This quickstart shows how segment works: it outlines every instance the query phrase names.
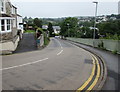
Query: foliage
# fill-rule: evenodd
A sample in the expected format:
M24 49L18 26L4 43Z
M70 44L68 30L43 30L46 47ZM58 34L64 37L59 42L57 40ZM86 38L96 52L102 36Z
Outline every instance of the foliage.
M89 30L91 29L87 27L83 27L81 28L80 28L82 35L81 33L81 38L92 38L93 36L93 30Z
M120 23L120 20L116 20L114 21L109 21L98 24L97 27L99 28L101 36L102 35L107 36L106 33L109 34L115 35L116 34L120 35L120 25L119 27Z
M115 50L111 52L114 54L117 54L118 52L119 51Z
M28 30L24 31L24 33L35 33L35 31L33 30Z
M102 37L99 39L109 39L116 40L120 40L120 35L116 34L114 35L106 33L106 37Z
M38 27L42 28L42 21L40 19L36 18L33 20L34 25Z
M53 23L49 23L48 28L50 37L54 37L54 32L52 24Z
M60 27L61 25L61 30L60 35L67 37L67 36L74 37L77 35L78 23L78 19L73 17L74 18L71 17L69 17L65 19L61 22Z
M89 21L91 22L86 21L84 22L80 21L79 24L79 26L90 27L94 25L94 21Z
M44 29L38 28L37 30L41 31L44 36L44 46L48 45L50 40L47 36L47 33L42 30Z
M44 32L44 45L47 46L49 44L50 40L47 36L46 32L45 34Z

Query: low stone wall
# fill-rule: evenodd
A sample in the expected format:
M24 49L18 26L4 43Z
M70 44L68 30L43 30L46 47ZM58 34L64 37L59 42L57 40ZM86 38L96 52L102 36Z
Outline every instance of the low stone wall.
M1 41L6 40L12 39L13 35L12 37L12 32L8 32L10 33L6 33L0 34L0 39Z
M92 40L94 39L89 39L75 38L66 38L69 40L81 43L87 45L91 46L98 47L108 50L113 52L117 51L118 54L120 54L120 41L116 40L110 40L102 39L98 39ZM103 47L101 47L101 46L102 46Z
M43 34L40 40L40 46L43 46L44 44L44 36Z
M7 41L0 43L0 54L3 54L12 53L12 51L15 51L18 45L19 40L20 42L19 36L16 36L14 39L14 40Z
M43 45L44 47L44 35L41 35L41 38L39 40L40 43L37 43L37 48L40 49Z

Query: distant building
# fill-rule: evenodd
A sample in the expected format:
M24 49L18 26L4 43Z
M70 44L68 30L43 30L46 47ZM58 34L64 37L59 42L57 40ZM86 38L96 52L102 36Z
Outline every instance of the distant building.
M118 14L120 14L120 0L118 3Z
M54 32L55 34L59 34L61 29L60 26L53 26Z
M47 31L48 27L47 25L43 25L42 28L42 29L46 29Z

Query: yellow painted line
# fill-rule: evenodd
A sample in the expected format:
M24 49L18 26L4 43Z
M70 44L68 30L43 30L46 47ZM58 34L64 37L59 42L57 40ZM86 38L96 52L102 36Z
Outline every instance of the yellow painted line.
M91 74L87 81L78 89L77 90L76 92L80 92L81 91L89 84L93 77L95 73L95 61L93 57L92 56L93 64L92 73Z
M98 80L100 76L100 66L97 58L93 55L94 59L95 58L97 65L97 73L96 77L94 81L91 85L87 90L86 92L91 91L97 83Z

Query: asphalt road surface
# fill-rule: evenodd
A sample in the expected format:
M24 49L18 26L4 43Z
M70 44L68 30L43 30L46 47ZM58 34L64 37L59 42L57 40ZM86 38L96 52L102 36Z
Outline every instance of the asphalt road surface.
M108 75L107 73L107 79L103 87L101 92L105 92L103 91L108 92L120 92L120 55L116 55L111 53L111 52L95 48L81 44L77 43L75 44L81 47L89 50L96 53L97 55L101 56L106 64L107 70Z
M18 46L16 50L17 51L12 52L15 53L21 53L28 52L32 51L37 50L37 49L36 43L35 36L34 34L30 34L24 33L23 36L22 40L20 41Z
M88 52L69 43L63 40L52 38L50 43L45 49L41 50L15 54L2 57L2 63L3 67L2 72L2 84L3 90L77 90L89 77L92 71L93 64L92 63L92 58L89 52Z

